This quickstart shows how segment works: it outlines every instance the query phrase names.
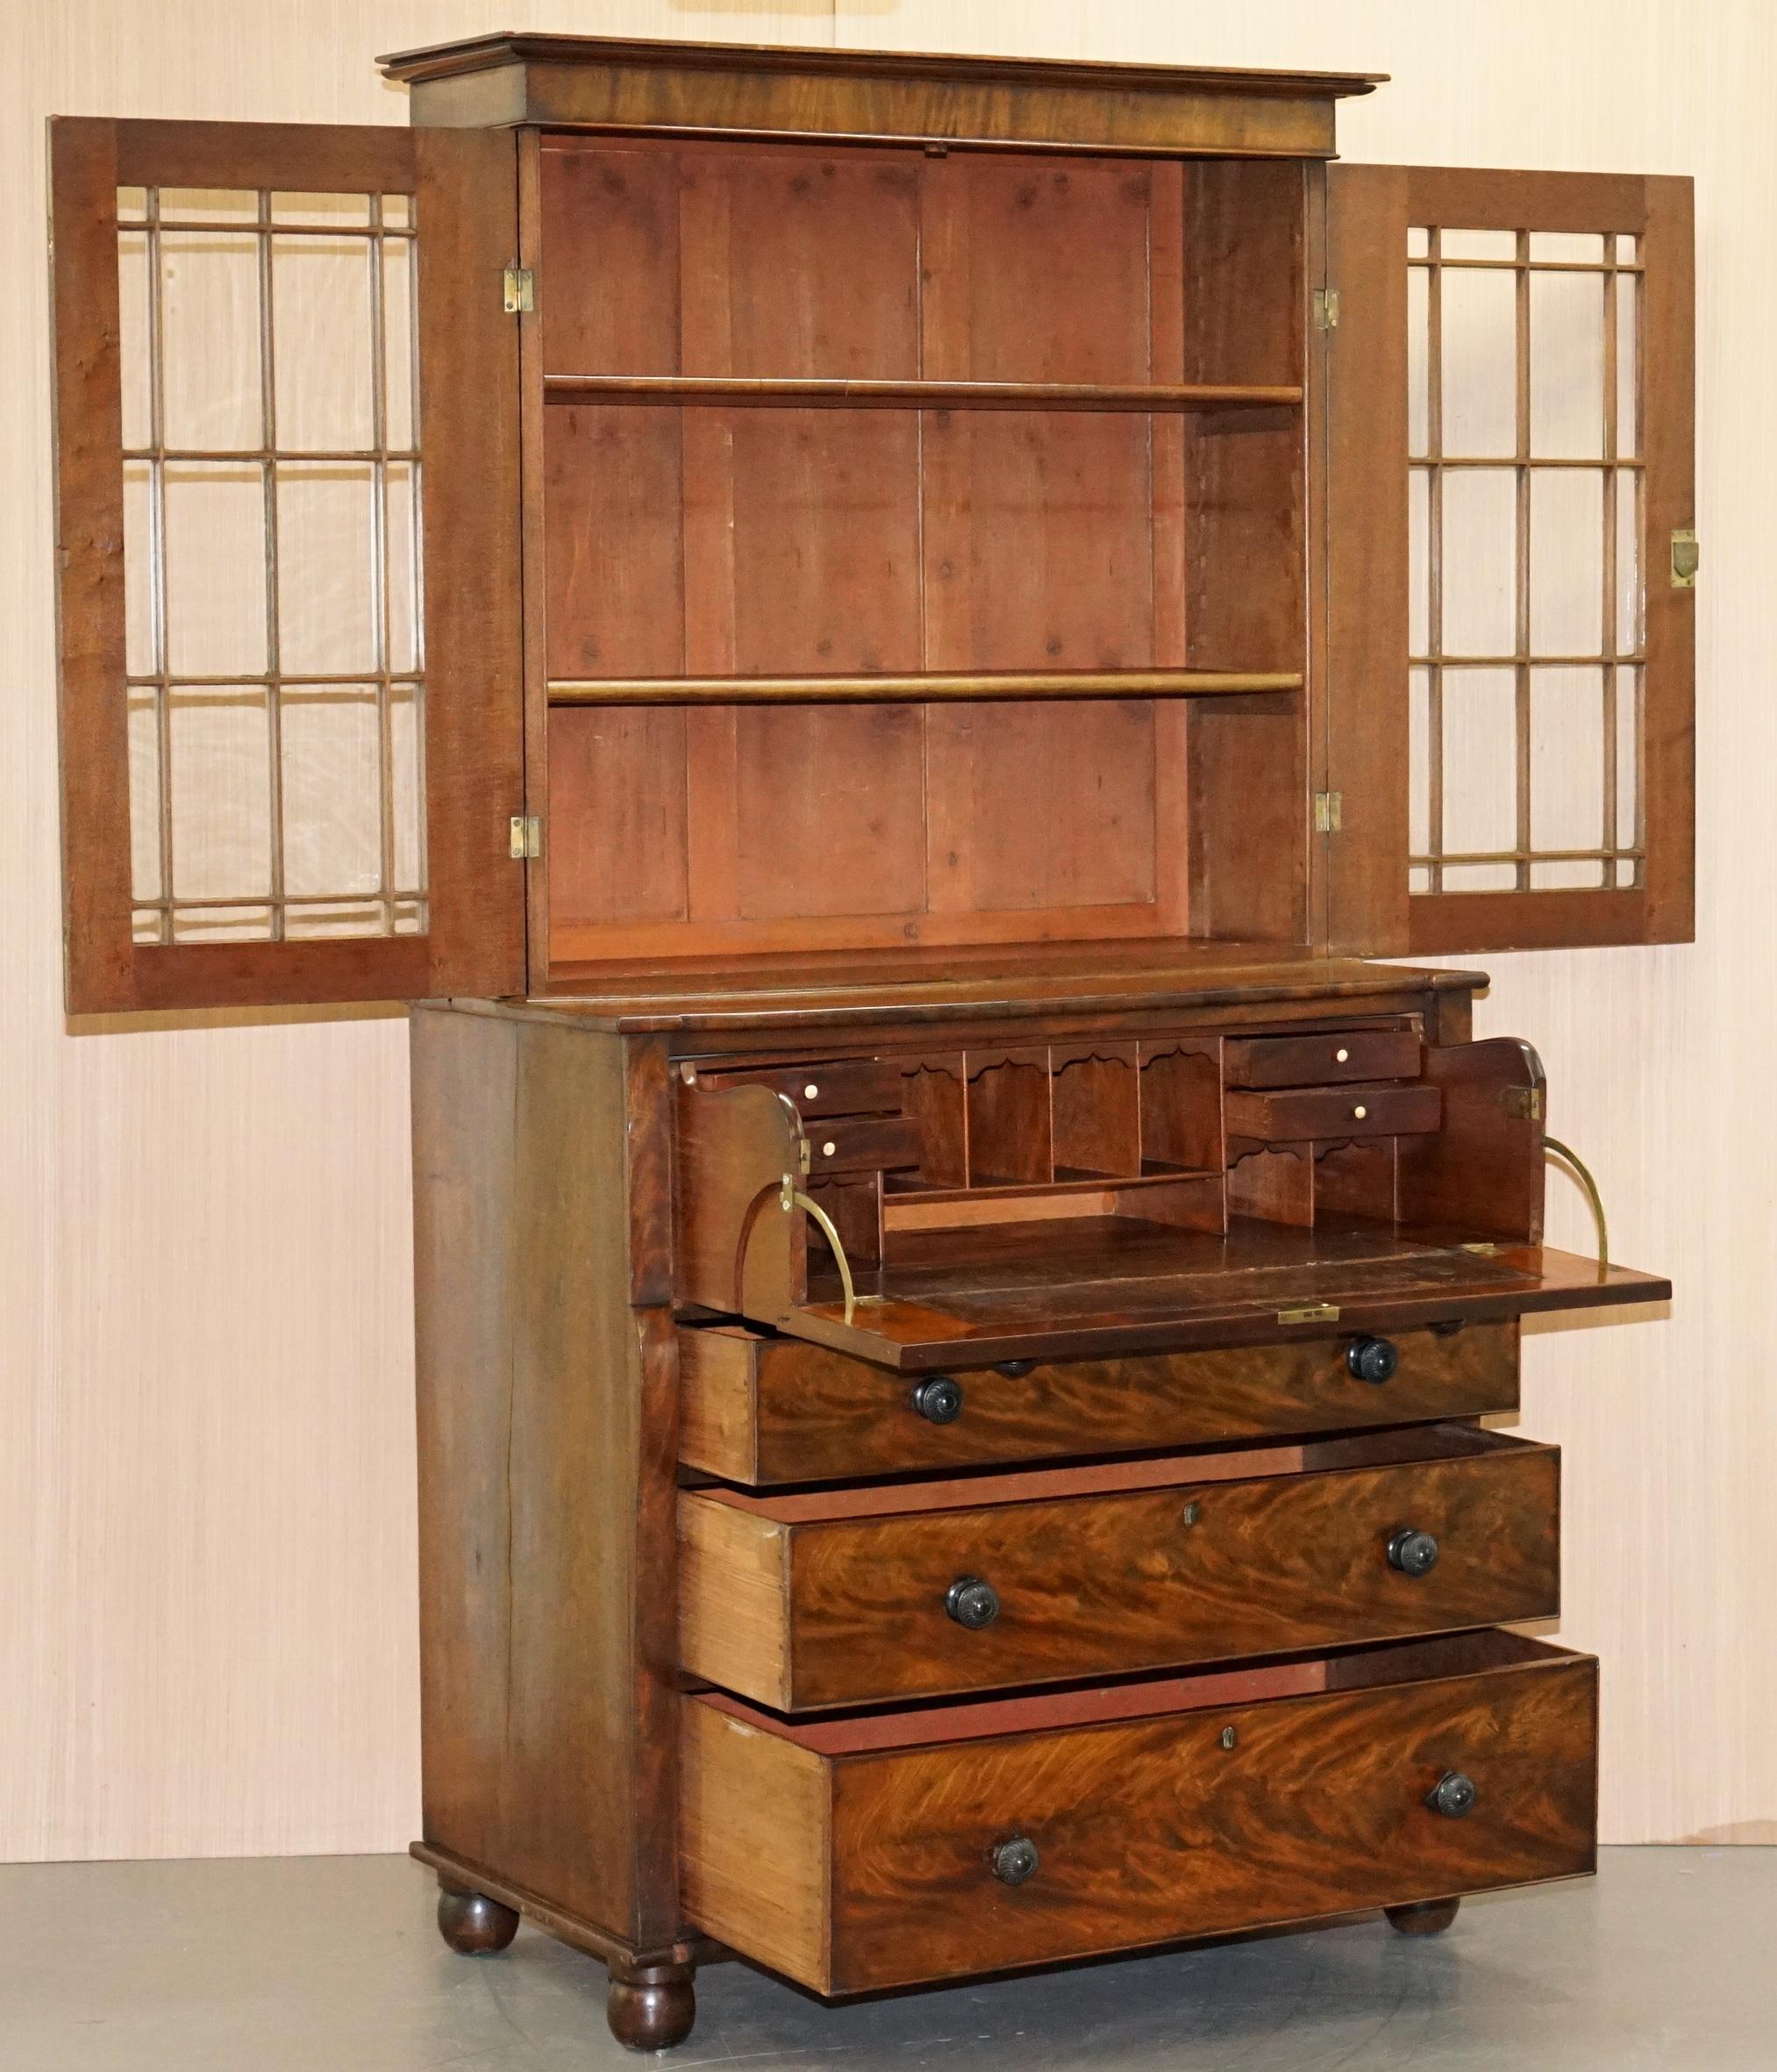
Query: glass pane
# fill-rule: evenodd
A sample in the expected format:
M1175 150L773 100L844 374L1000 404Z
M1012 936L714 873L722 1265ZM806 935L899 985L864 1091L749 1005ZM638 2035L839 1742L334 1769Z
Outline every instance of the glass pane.
M161 896L160 843L161 768L156 696L152 690L131 692L127 704L131 851L132 854L132 897L137 900L155 900Z
M417 892L425 885L423 725L423 695L420 684L392 684L389 694L390 793L393 829L393 874L396 890Z
M1603 670L1600 668L1531 669L1530 675L1531 740L1531 847L1543 852L1602 847L1604 839L1604 789ZM1532 887L1598 887L1604 882L1598 861L1568 861L1532 870Z
M1533 263L1564 263L1602 267L1605 258L1603 233L1557 232L1531 231L1528 236L1529 257Z
M1638 262L1638 238L1631 233L1618 233L1615 241L1616 263L1620 266L1634 265Z
M1410 455L1420 456L1428 453L1429 421L1429 304L1431 275L1429 268L1415 268L1409 271L1407 288L1408 343L1408 449Z
M154 629L152 469L148 462L135 461L124 464L124 485L125 667L128 675L138 676L157 674L161 666Z
M1637 471L1621 470L1616 472L1616 649L1618 654L1633 654L1639 652L1643 642L1643 592L1641 580L1641 477Z
M386 437L389 451L414 451L417 437L413 411L414 348L412 277L417 247L410 239L387 242L382 247L382 265Z
M268 670L263 474L257 466L180 463L165 468L167 629L169 668L176 675L258 675Z
M258 239L252 236L170 232L162 233L161 275L165 440L170 448L209 452L256 452L263 444Z
M1442 886L1445 890L1464 892L1514 890L1517 887L1516 866L1510 862L1481 864L1446 865L1442 867Z
M1616 283L1616 450L1619 457L1629 459L1640 457L1638 330L1641 284L1639 276L1618 275Z
M404 194L388 194L382 197L382 218L384 227L391 229L406 229L411 226L411 197Z
M1456 669L1443 675L1443 852L1452 854L1513 851L1517 837L1517 736L1515 675L1510 669ZM1507 888L1516 880L1509 869L1504 881Z
M382 888L381 787L381 726L375 686L368 685L285 689L282 696L282 757L286 892L294 897L374 894Z
M1616 846L1623 847L1639 847L1643 840L1640 821L1640 752L1642 670L1638 667L1625 666L1616 668Z
M375 445L373 378L371 267L376 249L368 240L311 237L272 239L275 354L275 404L278 448L282 452L310 450L365 451Z
M270 198L273 223L323 226L368 226L369 220L369 197L367 194L274 192Z
M321 904L291 906L286 913L285 933L291 940L360 937L384 932L382 907L379 901L341 902L333 900Z
M1558 458L1602 458L1604 448L1604 276L1601 274L1546 273L1530 276L1530 388L1531 451L1533 456Z
M1430 671L1415 668L1409 673L1409 854L1417 855L1428 854L1431 847L1430 809L1431 793L1430 759Z
M1445 654L1472 656L1511 656L1516 653L1517 477L1513 469L1448 470L1442 476L1443 525L1441 564L1443 591L1443 647Z
M258 221L259 204L257 191L247 189L160 189L160 215L161 219L224 225L253 225Z
M281 669L289 675L374 674L379 668L373 515L374 471L369 464L286 464L277 468L279 639Z
M126 232L119 236L119 365L122 395L122 432L125 450L146 448L152 439L149 276L147 259L148 241L145 232Z
M1517 453L1517 274L1439 268L1442 346L1442 454L1459 457L1510 456Z
M1431 479L1428 470L1410 469L1409 478L1409 652L1417 657L1429 653L1430 631L1430 556L1429 517Z
M1517 232L1510 230L1483 230L1445 229L1440 232L1440 256L1448 259L1511 261L1517 258Z
M146 189L141 187L119 187L117 190L117 208L119 223L139 223L146 214Z
M386 535L385 561L387 591L389 668L396 673L417 672L423 664L420 588L418 468L392 462L385 471Z
M1588 469L1531 470L1530 529L1530 625L1531 653L1543 657L1595 655L1602 654L1603 577L1602 550L1602 472Z
M267 693L245 687L173 692L169 705L174 895L179 900L247 900L268 895L271 882L270 741Z

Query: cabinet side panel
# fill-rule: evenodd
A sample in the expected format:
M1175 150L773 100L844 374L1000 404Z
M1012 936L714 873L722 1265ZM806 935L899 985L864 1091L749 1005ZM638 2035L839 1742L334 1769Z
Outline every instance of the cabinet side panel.
M414 1016L426 1837L584 1920L642 1945L677 1928L673 1863L671 1479L675 1358L665 1311L632 1307L629 1122L646 1131L650 1114L630 1115L625 1053L619 1038L478 1013L420 1011ZM652 1481L664 1474L665 1549L650 1533Z
M506 1247L515 1182L513 1129L517 1025L476 1017L416 1010L410 1019L414 1155L423 1804L425 1838L476 1862L497 1863L503 1841L508 1698L510 1520L506 1454L510 1422L513 1328Z

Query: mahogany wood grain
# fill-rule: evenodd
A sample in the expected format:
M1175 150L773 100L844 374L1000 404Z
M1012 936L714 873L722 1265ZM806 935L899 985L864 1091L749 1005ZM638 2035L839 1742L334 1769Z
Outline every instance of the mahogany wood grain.
M1231 1087L1224 1097L1224 1123L1229 1136L1267 1144L1351 1137L1357 1138L1436 1132L1441 1121L1441 1094L1437 1084L1357 1082L1332 1088L1302 1087L1255 1090Z
M1224 1049L1224 1077L1228 1087L1253 1089L1324 1085L1352 1081L1387 1080L1417 1077L1420 1070L1420 1038L1411 1030L1337 1030L1309 1036L1231 1039Z
M1543 1117L1548 1097L1541 1062L1530 1045L1515 1039L1492 1039L1480 1043L1427 1047L1423 1057L1425 1082L1441 1094L1442 1125L1433 1135L1402 1140L1398 1153L1399 1206L1402 1221L1427 1225L1460 1221L1478 1237L1536 1245L1543 1234L1545 1181Z
M1586 1873L1595 1866L1596 1664L1501 1633L1470 1643L1415 1643L1348 1659L1345 1687L1244 1703L1191 1697L1192 1679L1123 1690L1124 1719L824 1757L764 1713L689 1697L681 1711L686 1794L682 1849L688 1912L713 1934L823 1992L852 1991L1011 1967ZM1474 1778L1478 1804L1466 1820L1439 1818L1423 1801L1449 1768ZM993 1851L1016 1834L1038 1845L1036 1875L1014 1888L994 1877Z
M756 134L1023 145L1072 150L1331 156L1335 100L1371 90L1381 75L1254 71L912 54L501 33L382 57L386 75L410 84L414 122L461 125L507 123L622 131L722 131Z
M673 1479L677 1449L675 1342L667 1311L664 1246L670 1186L664 1047L496 1015L425 1010L412 1016L416 1175L416 1302L419 1397L423 1764L426 1842L439 1852L495 1868L501 1883L464 1881L509 1905L508 1883L638 1949L672 1942L679 1930L673 1854Z
M802 1300L806 1282L806 1222L803 1213L785 1214L779 1197L784 1177L801 1182L798 1127L788 1105L767 1086L740 1085L722 1091L681 1087L677 1094L674 1284L679 1299L717 1311L746 1313L774 1321Z
M914 1483L890 1492L895 1509L857 1490L803 1499L706 1490L681 1495L680 1660L690 1673L783 1711L874 1703L1372 1641L1554 1615L1559 1608L1558 1458L1552 1450L1462 1427L1429 1426L1388 1441L1329 1440L1314 1448L1306 1465L1296 1447L995 1479L931 1490ZM946 1611L946 1591L967 1577L984 1579L999 1596L998 1615L981 1631L964 1630ZM1388 1563L1388 1540L1403 1525L1431 1533L1439 1544L1436 1567L1411 1578Z
M909 1378L795 1340L763 1337L737 1326L681 1330L682 1456L689 1465L729 1480L754 1485L826 1480L1153 1447L1174 1447L1511 1411L1518 1404L1517 1327L1510 1322L1469 1325L1452 1333L1403 1332L1394 1340L1400 1360L1395 1375L1381 1386L1354 1379L1345 1361L1350 1339L1314 1338L1295 1343L1089 1361L1039 1362L1024 1373L960 1369L963 1407L953 1423L934 1425L914 1410Z

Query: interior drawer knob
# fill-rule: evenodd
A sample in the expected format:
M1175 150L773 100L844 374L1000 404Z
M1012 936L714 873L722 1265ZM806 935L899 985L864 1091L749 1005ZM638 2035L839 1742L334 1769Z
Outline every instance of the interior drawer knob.
M912 1390L911 1405L922 1418L935 1425L946 1425L954 1421L961 1413L964 1399L961 1386L951 1376L937 1375L922 1382Z
M985 1628L997 1618L1001 1603L996 1592L989 1583L976 1576L963 1576L953 1583L946 1594L945 1607L949 1617L967 1630L974 1631Z
M1464 1773L1451 1771L1445 1775L1426 1797L1425 1803L1430 1809L1443 1816L1454 1818L1465 1817L1473 1810L1478 1795L1474 1781Z
M1423 1576L1437 1564L1439 1553L1438 1544L1432 1533L1403 1525L1392 1533L1387 1543L1387 1558L1392 1567L1410 1576Z
M1377 1335L1355 1338L1347 1349L1346 1362L1349 1372L1356 1378L1375 1384L1384 1383L1394 1375L1399 1366L1398 1351L1393 1341Z
M999 1844L992 1853L993 1875L1007 1885L1021 1885L1031 1878L1038 1867L1039 1854L1036 1844L1027 1837L1017 1836Z

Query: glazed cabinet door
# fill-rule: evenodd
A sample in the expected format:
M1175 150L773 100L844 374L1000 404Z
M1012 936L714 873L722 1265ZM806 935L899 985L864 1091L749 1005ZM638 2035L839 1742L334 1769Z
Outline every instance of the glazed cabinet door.
M1688 179L1335 165L1330 169L1327 282L1338 302L1327 338L1328 788L1339 804L1326 832L1327 940L1345 950L1417 954L1689 940L1693 932L1695 588L1692 189Z
M67 997L70 1012L511 993L523 981L523 869L512 861L512 817L523 814L518 564L517 327L501 296L516 237L516 151L510 134L66 118L52 125L52 201Z

